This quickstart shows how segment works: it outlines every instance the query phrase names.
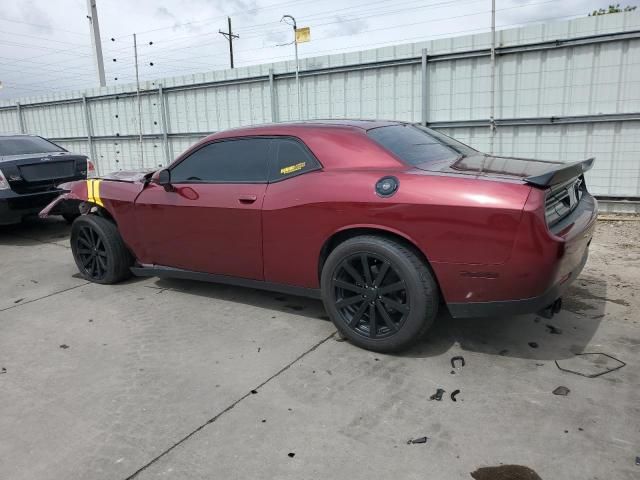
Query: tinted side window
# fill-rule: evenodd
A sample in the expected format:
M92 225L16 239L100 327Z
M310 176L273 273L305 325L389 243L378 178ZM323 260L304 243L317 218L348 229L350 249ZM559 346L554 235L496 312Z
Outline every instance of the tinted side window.
M454 144L445 141L445 135L433 135L429 129L416 127L412 125L394 125L370 129L367 133L374 140L406 163L414 166L423 163L456 158L462 153Z
M275 181L292 176L298 175L302 173L320 168L319 163L302 143L293 139L284 138L273 140L274 161L271 169L270 180Z
M262 183L267 181L269 139L251 138L221 141L209 144L196 151L173 168L171 172L172 182L177 183L196 183L200 182L223 183Z

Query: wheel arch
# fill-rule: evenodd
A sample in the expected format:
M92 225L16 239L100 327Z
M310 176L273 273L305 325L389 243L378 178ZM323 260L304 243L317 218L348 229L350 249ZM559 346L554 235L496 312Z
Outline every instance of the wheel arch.
M432 274L442 298L442 290L437 276L425 252L417 246L416 242L408 236L399 231L385 227L374 225L356 225L341 228L326 239L320 250L318 262L318 278L320 281L323 267L330 253L340 244L347 240L358 236L369 235L373 235L382 237L393 240L412 250L425 264Z
M95 203L91 202L84 202L84 204L81 208L81 213L86 214L92 215L96 215L104 218L112 222L117 226L118 224L114 216L110 213L108 209Z

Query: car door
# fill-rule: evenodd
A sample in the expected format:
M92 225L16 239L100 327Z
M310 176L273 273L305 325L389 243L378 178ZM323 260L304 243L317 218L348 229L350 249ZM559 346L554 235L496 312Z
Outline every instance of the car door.
M135 204L135 213L141 242L138 246L144 263L167 266L194 271L263 280L261 210L268 177L268 154L270 139L255 137L218 140L206 144L170 167L172 189L167 190L162 186L152 182L138 197Z
M263 219L263 251L265 280L269 282L311 287L318 277L318 257L320 246L316 242L319 237L326 238L322 232L326 228L319 216L324 210L323 202L326 197L318 183L322 169L322 165L307 146L299 139L291 137L273 138L271 150L272 158L270 165L269 184L262 209ZM338 217L341 212L334 212Z

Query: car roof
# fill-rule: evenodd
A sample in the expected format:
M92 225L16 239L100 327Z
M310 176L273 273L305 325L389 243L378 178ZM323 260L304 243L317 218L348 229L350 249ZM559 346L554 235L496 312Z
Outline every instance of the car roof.
M315 119L313 120L308 120L285 122L271 124L271 126L281 125L284 126L323 126L346 127L357 128L367 130L382 126L396 125L404 122L385 120L349 119Z
M406 123L390 120L370 120L348 119L333 119L301 120L286 122L265 123L256 125L249 125L222 130L211 135L211 137L223 137L239 135L258 135L263 134L270 135L279 130L288 131L292 128L314 128L323 127L343 129L356 129L364 131L379 127L385 127L391 125L400 125Z
M302 131L308 132L314 129L335 129L344 131L347 130L363 132L375 128L387 126L405 124L406 122L383 120L339 119L315 119L313 120L308 120L285 122L271 123L239 127L219 131L204 138L200 143L205 143L210 140L244 136L273 135L292 135L294 136Z

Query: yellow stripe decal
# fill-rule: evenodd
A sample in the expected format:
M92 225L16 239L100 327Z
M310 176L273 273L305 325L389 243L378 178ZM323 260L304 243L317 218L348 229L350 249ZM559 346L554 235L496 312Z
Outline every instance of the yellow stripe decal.
M100 206L105 207L100 197L100 180L87 180L87 200Z
M93 180L87 180L87 199L89 202L93 202Z
M104 205L100 197L100 185L101 181L99 180L94 180L93 186L94 186L93 190L93 194L95 203L102 207L104 207Z

